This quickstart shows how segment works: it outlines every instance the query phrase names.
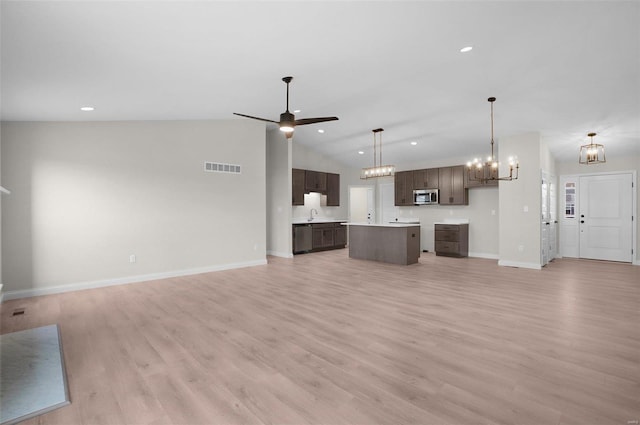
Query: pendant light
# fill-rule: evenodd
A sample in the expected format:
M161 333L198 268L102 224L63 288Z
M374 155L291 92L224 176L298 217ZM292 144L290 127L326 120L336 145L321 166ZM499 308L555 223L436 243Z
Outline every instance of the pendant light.
M582 164L588 165L592 164L605 163L606 159L603 145L593 143L593 138L597 134L593 132L588 134L591 140L589 144L581 146L580 150L579 163Z
M491 153L483 163L482 158L477 158L467 163L467 171L469 181L474 181L484 183L493 180L510 181L518 178L519 164L517 157L509 157L509 176L499 176L499 163L494 152L494 123L493 104L497 98L491 97L487 99L491 105Z
M360 178L364 179L395 175L395 165L382 165L382 133L385 129L379 128L373 130L373 152L374 160L373 167L362 168ZM378 142L379 144L379 164L377 161L377 155L376 151ZM379 142L375 140L379 138Z

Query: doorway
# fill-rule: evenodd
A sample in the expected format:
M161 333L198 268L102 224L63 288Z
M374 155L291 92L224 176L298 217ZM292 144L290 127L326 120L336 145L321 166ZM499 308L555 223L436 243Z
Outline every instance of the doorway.
M375 205L374 188L371 186L349 186L349 222L360 223L376 223L375 210Z
M631 171L626 173L566 176L562 179L564 207L561 216L561 246L562 256L611 261L632 262L634 255L633 251L635 230L633 218L635 214L634 190L633 185L636 176Z

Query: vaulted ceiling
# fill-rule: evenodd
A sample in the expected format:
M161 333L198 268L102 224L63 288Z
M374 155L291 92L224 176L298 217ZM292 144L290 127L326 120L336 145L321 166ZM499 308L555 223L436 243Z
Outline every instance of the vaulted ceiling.
M384 127L384 162L400 164L425 159L468 157L489 151L489 96L495 96L495 132L499 147L499 137L538 130L557 160L577 160L579 145L588 142L587 132L599 133L595 140L606 145L608 158L640 154L640 1L497 1L372 1L217 1L167 2L139 1L34 2L2 1L1 6L1 120L47 120L51 121L237 119L233 111L277 120L285 108L285 85L280 79L291 74L291 110L298 109L297 118L338 115L340 121L297 127L294 141L353 167L372 165L372 128ZM96 107L92 113L79 111L85 105ZM469 53L459 52L465 45L474 47Z

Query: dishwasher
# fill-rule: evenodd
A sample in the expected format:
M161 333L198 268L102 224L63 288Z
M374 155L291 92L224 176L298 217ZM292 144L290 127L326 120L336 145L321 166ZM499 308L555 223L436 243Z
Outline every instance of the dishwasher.
M312 225L310 224L305 224L301 225L293 225L293 253L295 254L308 252L312 250L312 236L313 238Z

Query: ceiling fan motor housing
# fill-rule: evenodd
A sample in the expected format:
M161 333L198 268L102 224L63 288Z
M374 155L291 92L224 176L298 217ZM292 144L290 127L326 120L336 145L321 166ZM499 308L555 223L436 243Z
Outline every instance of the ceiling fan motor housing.
M280 126L280 130L288 132L289 131L293 131L293 129L295 125L295 118L294 114L293 114L288 111L286 111L281 114L280 115L280 120L279 124Z

